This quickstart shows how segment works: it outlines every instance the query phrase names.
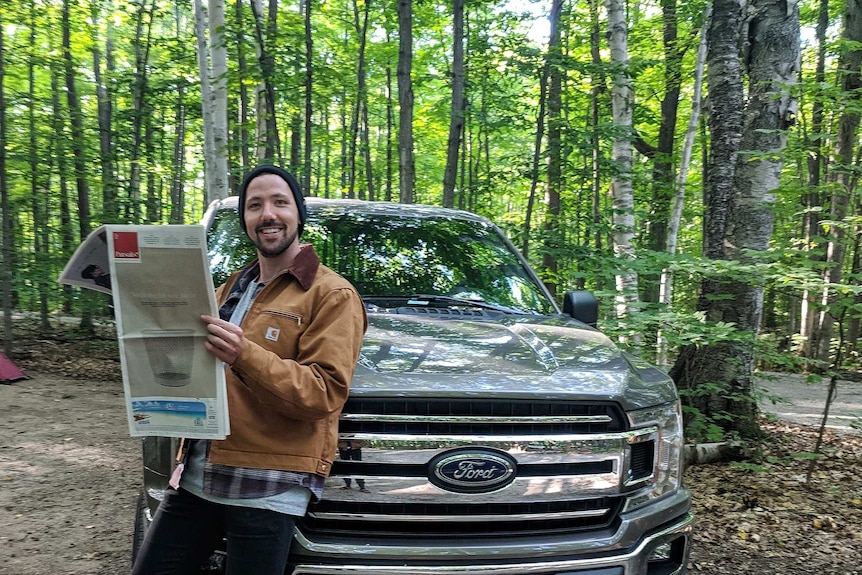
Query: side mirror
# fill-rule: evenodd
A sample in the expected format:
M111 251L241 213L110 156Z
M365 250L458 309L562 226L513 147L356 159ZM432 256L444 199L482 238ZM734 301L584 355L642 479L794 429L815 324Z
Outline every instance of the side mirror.
M598 319L598 302L595 296L591 292L583 290L570 291L565 293L563 303L563 312L568 315L592 327L596 327Z

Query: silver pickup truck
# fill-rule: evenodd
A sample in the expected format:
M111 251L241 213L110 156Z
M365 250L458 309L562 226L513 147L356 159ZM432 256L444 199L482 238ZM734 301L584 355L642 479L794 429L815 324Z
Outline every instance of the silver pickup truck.
M685 572L693 520L689 492L682 484L682 419L675 385L663 372L625 353L595 327L599 310L592 294L576 291L565 294L562 313L534 272L497 227L484 218L461 211L425 206L310 198L303 241L313 243L323 262L353 282L365 301L369 326L340 426L341 447L324 495L299 523L286 573L324 575L373 574L434 575L678 575ZM211 205L205 216L215 285L255 254L238 225L235 197ZM175 439L143 439L143 486L136 523L136 551L172 472ZM218 553L207 567L218 569Z

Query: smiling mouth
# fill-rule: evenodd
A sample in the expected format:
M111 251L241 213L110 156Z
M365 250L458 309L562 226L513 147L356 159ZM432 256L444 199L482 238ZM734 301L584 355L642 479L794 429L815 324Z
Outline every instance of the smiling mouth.
M277 234L284 230L284 226L277 226L268 225L262 226L257 227L255 231L260 235L264 236Z

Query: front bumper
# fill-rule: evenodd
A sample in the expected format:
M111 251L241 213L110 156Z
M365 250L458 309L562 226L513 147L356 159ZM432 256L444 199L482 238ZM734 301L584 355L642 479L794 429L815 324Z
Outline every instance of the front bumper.
M582 575L683 575L688 559L694 515L688 509L688 491L683 490L668 501L658 502L647 516L625 518L620 528L603 538L587 532L579 539L518 542L514 541L494 541L479 543L464 541L448 547L379 545L372 541L357 540L353 543L310 541L299 531L291 554L292 565L286 572L295 575ZM659 515L674 519L644 532L644 526L656 519L656 507L663 508ZM656 560L656 551L661 548L665 560Z

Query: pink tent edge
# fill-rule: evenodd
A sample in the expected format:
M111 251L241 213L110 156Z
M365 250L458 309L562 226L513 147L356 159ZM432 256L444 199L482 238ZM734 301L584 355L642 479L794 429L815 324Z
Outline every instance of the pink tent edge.
M9 384L15 381L26 379L30 378L25 374L15 365L13 361L0 351L0 384Z

